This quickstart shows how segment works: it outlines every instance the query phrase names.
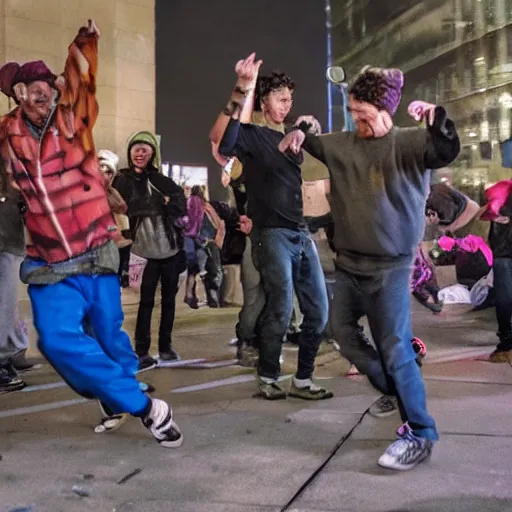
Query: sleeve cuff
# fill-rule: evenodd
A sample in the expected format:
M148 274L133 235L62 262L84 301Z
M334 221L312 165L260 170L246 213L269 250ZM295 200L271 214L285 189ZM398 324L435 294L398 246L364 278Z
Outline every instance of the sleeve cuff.
M443 106L437 106L435 110L434 123L428 127L429 132L434 133L440 134L446 138L452 140L456 139L457 135L455 127L455 123L449 118L447 112Z

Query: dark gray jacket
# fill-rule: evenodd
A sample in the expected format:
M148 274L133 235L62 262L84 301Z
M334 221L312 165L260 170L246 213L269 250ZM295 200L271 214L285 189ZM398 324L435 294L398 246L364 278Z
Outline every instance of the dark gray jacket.
M411 265L417 247L423 236L425 227L425 205L430 183L430 169L437 169L449 165L459 154L460 142L453 122L442 107L436 107L434 124L426 128L394 128L386 135L380 138L363 139L351 132L340 132L318 136L308 135L303 147L314 157L327 165L331 180L331 206L335 229L334 244L337 254L336 267L356 274L371 275L390 268Z
M23 220L20 208L21 196L15 192L9 192L9 194L0 194L0 252L4 252L19 256L25 256L25 251L24 228Z

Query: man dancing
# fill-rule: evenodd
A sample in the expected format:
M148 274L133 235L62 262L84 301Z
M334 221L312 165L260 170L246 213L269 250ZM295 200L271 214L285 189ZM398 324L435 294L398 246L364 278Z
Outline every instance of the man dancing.
M300 129L290 132L280 144L284 156L297 156L302 148L328 165L331 181L331 205L335 227L336 273L332 304L332 328L344 354L384 395L396 395L404 426L399 429L398 438L379 459L379 466L406 471L430 457L433 445L438 438L435 422L427 410L424 385L411 342L412 337L409 285L413 258L424 231L424 213L430 178L429 170L444 167L453 161L459 153L460 145L454 124L448 117L444 108L423 102L413 102L408 110L416 120L426 119L428 128L394 128L392 118L399 105L403 83L401 70L366 67L356 78L349 91L349 107L357 132L334 133L321 136L306 133L311 122L303 118L298 120ZM377 349L361 341L356 322L366 314Z
M295 288L304 318L299 344L298 368L291 385L290 396L311 400L332 398L331 392L313 383L314 362L327 320L327 296L319 259L315 246L308 233L303 216L302 185L300 165L302 159L295 156L285 156L279 152L278 145L284 136L281 132L265 127L240 123L240 113L249 93L254 90L261 61L256 62L253 54L236 65L238 79L230 100L216 123L225 129L218 151L225 156L235 156L243 163L248 203L248 216L254 222L251 237L253 262L260 273L266 297L265 307L261 320L261 343L258 367L258 393L269 400L286 398L286 394L277 383L280 371L281 346L290 321L293 304L293 292ZM261 95L262 108L272 112L271 118L277 123L283 123L291 109L294 84L285 74L275 74Z
M122 331L123 315L118 277L119 253L113 240L117 230L107 198L104 180L96 157L92 134L98 111L95 95L99 30L91 19L86 27L82 27L71 45L63 74L57 78L42 61L30 62L20 66L15 63L6 64L0 71L0 86L4 94L14 99L18 106L0 121L0 145L6 168L2 181L19 189L26 203L27 257L22 264L21 275L28 288L32 306L34 323L39 335L39 348L51 364L76 392L86 397L99 399L109 414L129 413L139 418L160 444L165 447L179 447L184 439L172 417L172 409L163 401L149 398L140 388L133 371L138 365L127 334ZM86 318L91 322L96 337L88 336L82 327Z

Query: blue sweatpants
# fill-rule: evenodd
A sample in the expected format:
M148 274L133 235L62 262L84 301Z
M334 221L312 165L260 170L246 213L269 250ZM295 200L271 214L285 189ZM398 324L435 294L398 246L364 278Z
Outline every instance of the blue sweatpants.
M88 398L96 398L105 404L115 414L128 413L140 417L149 405L149 399L140 389L139 384L135 377L138 361L130 343L129 337L122 329L124 317L121 306L121 294L118 276L113 275L73 276L53 285L30 285L28 290L32 306L34 324L39 336L39 349L64 380L79 394ZM84 321L86 316L90 322L96 337L89 336L84 330Z

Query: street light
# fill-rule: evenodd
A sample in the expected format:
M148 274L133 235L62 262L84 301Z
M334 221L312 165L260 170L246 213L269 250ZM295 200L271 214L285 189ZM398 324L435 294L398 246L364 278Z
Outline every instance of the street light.
M344 118L344 131L354 131L355 129L352 119L348 110L348 85L345 83L346 75L344 68L337 66L331 66L327 68L326 75L327 80L332 84L338 87L342 94L342 106Z

